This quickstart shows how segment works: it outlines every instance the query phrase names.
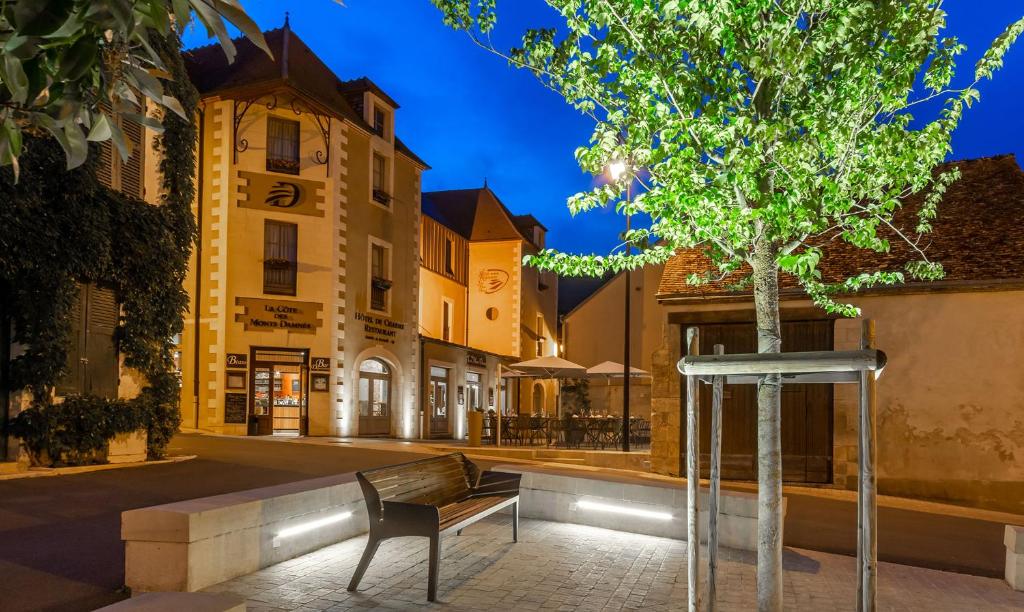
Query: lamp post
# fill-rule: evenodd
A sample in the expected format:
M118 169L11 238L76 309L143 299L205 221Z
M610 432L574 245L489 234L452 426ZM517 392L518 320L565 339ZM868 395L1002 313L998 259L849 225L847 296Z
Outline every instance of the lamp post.
M626 267L624 276L625 286L624 309L624 342L623 371L622 448L623 452L630 452L630 363L631 327L630 323L631 279L630 269ZM631 176L626 188L626 207L625 211L626 225L626 234L625 247L627 256L631 255L631 246L627 236L630 230L630 220L629 207L631 195L631 185L632 181ZM608 165L608 172L613 181L617 181L629 170L625 161L615 160Z

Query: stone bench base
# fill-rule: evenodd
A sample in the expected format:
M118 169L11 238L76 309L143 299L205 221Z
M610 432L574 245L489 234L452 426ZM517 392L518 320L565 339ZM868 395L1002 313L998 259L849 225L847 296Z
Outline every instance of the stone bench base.
M1024 527L1020 526L1006 525L1004 535L1004 542L1006 549L1005 580L1014 590L1024 591Z
M180 612L184 611L195 612L243 612L247 609L245 600L237 596L215 593L151 592L98 609L96 612Z

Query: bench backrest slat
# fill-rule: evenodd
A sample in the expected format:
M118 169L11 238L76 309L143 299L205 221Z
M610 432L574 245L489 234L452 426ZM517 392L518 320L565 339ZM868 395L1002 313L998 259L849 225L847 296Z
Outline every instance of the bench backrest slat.
M382 501L391 501L431 505L440 507L465 498L476 484L478 469L459 452L447 455L360 472L357 474L371 514L371 519L380 518L379 511Z

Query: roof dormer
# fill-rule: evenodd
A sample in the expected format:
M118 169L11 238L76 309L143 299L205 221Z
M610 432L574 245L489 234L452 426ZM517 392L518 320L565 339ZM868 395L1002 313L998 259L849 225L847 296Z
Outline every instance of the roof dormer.
M342 92L348 100L350 105L361 115L366 124L374 134L389 143L394 143L394 120L395 110L399 107L397 103L366 76L342 83L340 87Z

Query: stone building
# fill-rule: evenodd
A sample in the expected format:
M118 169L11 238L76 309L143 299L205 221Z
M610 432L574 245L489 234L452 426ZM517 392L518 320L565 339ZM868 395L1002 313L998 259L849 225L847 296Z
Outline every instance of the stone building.
M465 436L468 410L500 410L505 414L553 411L557 401L556 385L552 382L517 378L510 385L501 379L500 371L516 361L557 354L556 338L557 276L522 266L523 257L544 247L546 229L531 215L513 215L487 186L480 188L423 193L420 248L421 256L419 317L423 351L423 437Z
M1024 378L1020 365L1024 354L1024 174L1012 155L958 162L963 178L950 187L939 207L933 230L922 243L930 259L944 264L945 280L875 288L839 298L855 305L876 322L877 344L889 357L878 387L878 474L881 493L939 499L1024 512ZM642 296L633 337L640 336L636 366L651 370L652 471L679 476L684 471L685 425L685 388L675 367L684 350L685 327L700 328L700 351L709 353L718 342L731 352L756 352L751 294L729 292L726 281L698 287L686 284L687 275L706 269L707 261L698 250L681 251L667 263L633 275ZM784 480L853 489L855 482L857 454L857 397L850 385L786 385L782 401ZM783 351L855 349L859 345L861 321L832 317L814 306L790 278L782 277ZM724 405L723 476L740 480L756 480L756 402L752 389L738 386L726 390ZM603 319L621 320L621 282L608 284L567 318L566 356L593 353L599 361L621 355L622 339L595 340ZM836 240L825 245L821 268L826 281L872 270L897 270L917 257L906 244L894 238L890 252L882 254L856 249ZM914 229L919 201L912 198L897 215L895 226ZM710 395L702 389L702 462L706 470Z
M418 252L421 173L428 167L396 137L396 102L366 77L342 82L286 24L265 34L273 59L244 39L237 40L238 56L230 65L219 46L204 47L185 52L190 75L201 95L197 217L200 233L185 286L193 302L181 340L183 426L231 434L371 435L409 438L418 434Z

